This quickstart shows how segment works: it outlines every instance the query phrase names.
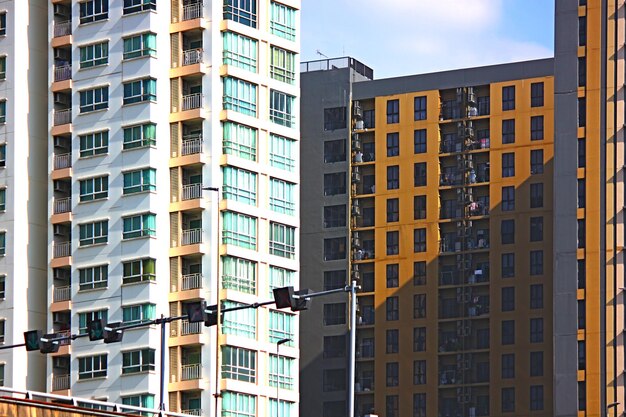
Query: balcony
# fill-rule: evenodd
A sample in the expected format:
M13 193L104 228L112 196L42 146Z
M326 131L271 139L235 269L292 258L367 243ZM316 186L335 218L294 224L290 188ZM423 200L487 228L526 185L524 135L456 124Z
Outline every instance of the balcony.
M70 80L72 77L72 69L71 65L64 65L60 66L55 66L54 69L54 81L57 82L66 80Z
M61 243L54 242L53 245L53 257L56 258L67 257L71 255L71 241L67 241L69 242L59 242Z
M191 20L201 18L203 17L203 5L201 1L197 3L193 3L189 4L183 6L183 21Z
M201 273L195 273L191 274L182 275L181 280L181 290L185 291L186 290L198 289L202 288L202 282L203 278Z
M185 364L181 365L181 380L185 381L188 380L195 380L200 379L201 375L201 365L198 363L194 364L189 364L185 365Z
M199 108L201 107L202 95L201 93L194 93L192 94L184 95L182 98L182 110L184 111Z
M181 153L183 156L201 153L203 145L202 134L192 134L183 136L182 141L182 146Z
M203 414L203 410L201 409L188 409L186 410L181 410L181 413L184 414L192 416L202 416Z
M71 20L67 21L66 21L54 24L54 30L53 35L54 37L58 37L67 36L72 34L72 31Z
M194 49L183 51L182 60L182 65L185 66L202 63L203 53L203 49L201 48Z
M71 341L70 337L71 335L71 331L69 330L61 330L55 332L48 335L47 336L52 339L62 338L66 338L67 339L60 340L58 341L60 346L69 345L71 345ZM66 323L65 326L69 326L69 323Z
M54 115L53 120L54 126L58 126L71 123L71 119L72 113L71 107L67 109L59 110L54 110Z
M55 391L66 390L70 388L70 381L71 379L69 374L64 374L66 375L53 375L52 380L52 391Z
M182 230L181 245L189 245L202 243L203 230L198 228L199 229L192 229Z
M55 286L53 290L53 302L57 302L68 301L71 299L71 287L72 286L69 285L65 286Z
M200 334L202 329L201 325L203 325L203 323L191 323L183 319L181 329L181 334L182 336L189 335Z
M72 167L71 162L71 153L67 153L65 154L55 154L54 157L54 169L63 169Z
M63 198L55 198L54 201L53 213L55 214L59 214L71 212L71 197L67 197Z
M182 186L182 194L181 198L183 201L201 198L202 194L202 184L188 184Z

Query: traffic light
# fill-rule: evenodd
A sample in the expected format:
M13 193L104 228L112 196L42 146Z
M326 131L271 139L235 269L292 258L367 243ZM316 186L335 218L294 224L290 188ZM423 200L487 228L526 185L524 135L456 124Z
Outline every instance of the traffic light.
M53 333L51 334L45 334L40 340L40 345L39 349L41 353L45 354L58 352L60 344L58 340L54 340L58 334Z
M277 309L287 308L291 308L292 311L299 311L308 309L308 300L304 297L311 291L308 289L297 290L296 292L292 286L277 288L273 289L275 303Z
M123 329L115 329L123 324L120 322L112 322L114 323L109 323L104 326L104 343L115 343L123 341Z
M87 323L87 328L90 342L91 341L101 340L104 339L104 320L100 319L95 319Z
M206 301L199 301L195 302L189 303L186 306L186 313L188 321L191 323L203 322L206 327L217 325L217 305L208 305Z
M42 336L42 331L38 330L33 330L24 332L24 339L27 352L28 351L34 351L40 349L40 340Z

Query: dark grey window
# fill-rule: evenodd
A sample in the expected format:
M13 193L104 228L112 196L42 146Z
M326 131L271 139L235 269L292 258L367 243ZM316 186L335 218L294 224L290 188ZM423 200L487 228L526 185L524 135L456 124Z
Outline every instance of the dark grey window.
M543 385L534 385L530 387L530 411L544 410L544 392Z
M328 108L324 109L324 131L331 131L339 129L345 129L347 125L346 107L337 107L333 108Z
M346 323L346 303L328 303L324 304L323 319L324 325L338 325Z
M501 375L502 379L515 378L515 354L510 353L508 354L502 354L501 359Z
M582 87L586 86L586 57L579 57L578 60L578 87Z
M427 218L426 217L426 197L425 195L421 195L419 196L414 196L414 220L423 219Z
M501 244L513 244L515 241L515 222L513 219L501 220Z
M415 295L414 296L414 318L426 318L426 294L417 294Z
M577 204L578 208L583 208L585 207L586 199L586 185L585 180L586 179L582 178L577 180L578 191L577 194Z
M578 381L578 411L582 411L586 410L586 382L584 381Z
M398 222L399 220L399 199L397 198L389 198L391 199L387 199L387 222Z
M346 204L342 205L324 206L324 220L323 222L324 228L342 227L346 227L346 221L347 217L346 212Z
M386 402L385 406L386 410L386 417L399 417L399 396L397 395L387 395L386 398Z
M327 163L343 162L346 161L346 139L337 140L327 141L324 142L324 162Z
M502 412L515 412L515 388L511 387L506 388L502 388L501 393L501 408Z
M515 287L503 287L501 290L501 311L505 312L509 311L513 311L515 308Z
M413 352L421 352L426 351L426 327L418 327L414 328L413 337Z
M578 42L579 46L585 46L587 41L587 25L586 16L582 16L578 18L578 37L579 41Z
M414 373L413 381L414 385L423 385L427 383L426 372L426 360L415 360L414 363L414 370L413 375Z
M531 140L544 140L544 116L531 116Z
M586 101L585 97L580 97L582 98L578 98L578 126L581 127L585 127L586 125Z
M578 325L578 329L583 331L586 327L586 305L585 300L577 300L577 307Z
M399 100L395 99L396 100L388 100L387 103L387 123L390 124L399 123Z
M398 386L399 382L399 366L398 362L390 362L386 364L386 387L394 387Z
M397 231L390 231L386 233L386 251L387 255L397 255L399 252L399 232Z
M324 174L324 194L325 196L345 194L346 192L346 174L347 173L343 172L336 173Z
M324 345L323 358L336 358L345 357L346 353L346 338L342 335L337 336L324 336Z
M585 259L581 259L577 260L577 288L580 289L585 289L586 285L586 264Z
M580 168L584 168L586 164L586 142L585 138L582 138L578 139L578 167Z
M330 271L324 271L324 290L329 290L333 289L342 288L346 285L346 270L334 270Z
M399 286L399 264L387 264L386 267L386 288L395 288Z
M414 154L427 153L427 130L425 129L414 130Z
M419 229L414 229L414 252L426 252L426 229L424 228L417 228Z
M399 329L387 329L386 332L386 353L391 354L398 353L399 349Z
M515 320L503 320L501 323L501 344L506 345L515 344Z
M530 217L530 241L533 242L543 241L543 216L539 217Z
M543 318L531 318L530 321L530 343L539 343L543 342Z
M478 115L480 116L489 115L490 113L490 97L488 96L480 96L477 98L478 110Z
M417 286L422 285L426 285L426 262L424 261L416 261L418 262L414 262L414 273L413 277L414 285Z
M532 284L530 287L530 309L539 309L543 308L543 284Z
M399 319L399 301L398 296L386 297L386 321L395 321Z
M345 391L346 387L346 369L323 369L323 391L328 392Z
M530 186L530 208L539 208L543 207L543 183L531 183Z
M324 260L327 261L345 259L346 257L346 237L338 237L336 238L330 238L324 239Z
M426 393L417 393L413 395L413 417L426 417Z
M531 107L540 107L544 105L544 82L538 82L536 83L531 83Z
M399 187L399 166L395 165L393 166L388 166L387 169L387 189L389 190L394 189L398 189Z
M536 352L530 352L530 377L536 377L543 376L543 370L544 366L543 361L543 351L538 351Z
M501 274L502 278L509 278L514 277L515 273L515 253L505 253L501 255Z
M515 119L508 119L502 121L502 144L510 144L515 142Z
M427 120L427 97L425 96L414 97L414 120L418 121L419 120Z
M371 109L373 110L364 110L363 112L364 126L366 129L375 128L375 110Z
M420 163L415 163L414 166L414 186L426 186L427 182L427 174L426 170L427 166L425 161Z
M515 153L511 152L512 153L502 153L502 177L511 177L515 176Z
M510 211L515 210L515 186L503 186L502 189L502 211Z
M584 248L585 246L586 240L585 223L585 219L578 219L577 222L577 230L578 244L578 248Z
M387 133L387 156L390 157L398 156L399 154L399 133L395 132L393 133Z
M515 108L515 86L506 86L502 88L502 111L512 110L516 109Z
M537 149L535 150L531 150L530 158L531 160L531 164L530 168L531 174L542 174L544 171L544 166L543 149Z
M345 415L346 405L345 401L341 400L339 401L334 401L324 402L323 405L322 417L344 417Z
M543 250L534 250L530 252L530 275L542 275L544 268Z
M585 370L586 368L586 345L584 340L582 341L578 341L578 370Z

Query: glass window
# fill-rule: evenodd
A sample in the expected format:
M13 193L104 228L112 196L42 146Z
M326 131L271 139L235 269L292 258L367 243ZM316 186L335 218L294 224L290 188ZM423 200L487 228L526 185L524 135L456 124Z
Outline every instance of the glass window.
M223 65L231 65L255 73L257 72L257 64L258 44L257 40L252 39L234 32L227 31L222 33L223 45Z
M346 322L346 303L328 303L324 304L323 311L323 323L325 326L345 324Z
M239 213L228 211L222 212L222 222L223 226L222 239L222 244L231 244L245 248L256 250L257 220L256 218Z
M224 313L223 318L223 325L222 330L224 334L229 334L254 339L256 338L256 309L242 309L240 310L232 311ZM225 301L223 305L226 308L238 307L243 306L243 304L231 301Z
M502 121L502 144L510 144L515 142L515 119L508 119Z
M586 327L586 303L584 299L582 300L577 300L577 321L578 329L583 331Z
M108 265L100 265L96 266L78 269L79 273L79 291L98 289L105 288L108 286Z
M241 258L230 256L221 256L222 268L222 288L226 289L230 289L245 293L252 294L256 294L256 262Z
M324 162L327 163L344 162L346 159L346 139L341 139L339 140L324 141Z
M387 169L387 189L389 190L394 189L398 189L399 187L399 168L398 164L393 166L388 166Z
M226 166L222 168L223 178L223 198L229 200L241 202L250 205L256 205L257 201L257 174L253 172L230 166Z
M501 354L501 375L502 379L506 379L515 378L515 353L509 353L507 354Z
M80 68L82 69L100 65L108 64L108 54L109 56L108 48L109 46L108 41L80 47Z
M330 290L339 288L343 288L346 284L346 270L334 270L332 271L324 271L324 290Z
M543 239L543 217L530 217L530 242L540 241L544 240Z
M109 91L108 86L82 91L80 93L80 113L84 113L104 109L108 109Z
M291 183L275 178L270 178L270 209L276 212L289 215L295 215L295 184Z
M122 401L122 404L151 409L154 409L155 405L154 404L154 395L150 394L140 394L142 395L125 396L121 397Z
M515 210L515 186L503 186L502 189L502 211L510 211Z
M224 0L224 10L223 19L232 20L253 28L257 27L257 0Z
M515 308L515 287L503 287L501 290L501 311L505 312L509 311L513 311Z
M271 2L271 8L270 27L271 33L280 37L290 40L295 40L296 34L296 10L292 8L276 2Z
M418 261L414 262L413 273L413 280L414 286L426 285L426 261Z
M586 86L587 71L586 70L586 57L578 57L578 87L582 87Z
M543 385L530 385L530 410L534 411L537 410L544 410L544 396Z
M83 313L79 313L79 334L87 334L88 323L95 320L102 320L107 324L108 310L97 310L99 311L94 311Z
M324 174L324 194L325 196L345 194L346 192L346 172L341 172L337 173Z
M511 152L512 153L502 153L502 177L511 177L515 176L515 153Z
M544 166L543 149L537 149L535 150L531 150L531 165L530 169L532 174L542 174L544 171Z
M156 10L156 6L157 0L124 0L123 13L124 15L148 10Z
M6 255L6 232L0 232L0 256L2 256Z
M544 116L531 116L531 140L540 140L544 139Z
M414 187L423 186L427 186L427 172L426 170L427 166L426 162L414 163Z
M577 222L577 247L580 248L584 248L586 244L586 234L585 219L578 219Z
M515 239L515 222L513 219L501 220L501 244L510 244L514 243Z
M530 252L530 275L543 275L543 250L534 250Z
M387 156L389 157L398 156L399 154L399 133L395 132L396 133L387 133Z
M295 84L296 64L296 54L292 52L273 46L271 46L270 75L272 78L285 83L291 84ZM345 116L344 118L344 125L345 123Z
M386 267L386 288L395 288L399 286L399 264L387 264Z
M5 188L1 188L0 191L0 211L2 211L2 212L6 210L6 190Z
M397 395L387 395L385 398L385 402L386 402L385 406L386 412L386 417L399 417L399 396Z
M413 417L426 417L426 409L427 405L426 398L426 393L417 393L413 395Z
M539 208L543 207L543 183L534 183L530 185L530 208Z
M387 205L386 203L387 208L386 212L387 222L398 222L399 220L399 199L397 198L389 198L391 199L387 199Z
M4 13L0 13L0 36L5 36L6 34L6 12Z
M123 193L124 195L147 191L156 191L156 170L152 168L137 170L123 173Z
M281 340L288 339L292 339L285 344L291 347L295 346L295 315L277 311L271 310L269 314L269 343L276 343Z
M530 376L532 377L543 376L543 352L539 351L535 352L530 352Z
M156 318L156 305L152 304L140 304L142 305L137 305L122 307L123 323L124 325L137 324L153 320Z
M510 387L508 388L502 388L501 393L501 408L502 412L515 412L515 388Z
M419 129L414 131L414 154L427 153L427 129Z
M347 215L346 204L342 205L325 206L323 214L323 227L326 228L345 227L347 223L346 219Z
M295 228L293 227L274 222L270 222L270 231L269 254L275 255L291 259L295 259Z
M578 98L578 127L585 127L586 125L586 99L587 98L583 97L582 98Z
M395 255L399 254L399 231L387 231L386 234L386 251L387 255Z
M324 239L324 260L327 261L345 259L346 257L346 241L345 237L339 237L337 238L328 238Z
M346 128L347 120L346 112L346 108L344 105L343 107L325 108L324 111L324 131L332 131Z
M386 332L386 353L390 354L394 353L398 353L399 349L399 329L387 329Z
M256 417L256 396L252 395L229 391L223 391L221 400L222 406L222 410L221 417ZM244 1L242 0L225 0L230 2L239 1Z
M142 282L156 281L156 260L152 258L143 258L145 259L140 259L122 262L123 270L123 284Z
M423 385L427 383L427 379L426 378L427 374L426 370L427 366L425 360L415 360L413 368L413 385Z
M414 97L414 120L418 121L419 120L427 120L427 96Z
M395 321L399 319L399 298L396 296L386 297L386 321Z
M140 80L123 83L123 88L124 92L123 101L124 105L147 101L156 101L156 79L149 78Z
M538 82L536 83L531 83L531 107L540 107L544 105L544 82Z
M80 9L80 22L81 24L108 19L108 14L109 4L108 0L87 0L79 3Z
M80 144L80 157L86 157L104 154L108 153L109 133L108 131L101 131L103 132L98 132L81 135L79 136Z
M0 144L0 168L6 167L6 144Z
M79 225L80 236L79 241L79 246L84 246L103 243L108 243L108 220L107 220L84 224Z
M424 195L420 195L418 196L414 196L414 220L423 219L427 218L426 217L427 211L426 200L426 196Z
M515 86L506 86L502 88L502 111L511 110L515 110Z
M426 229L424 228L417 228L419 229L414 229L414 252L418 253L419 252L426 252Z
M282 288L288 286L293 286L295 281L296 272L289 270L273 266L270 266L269 271L269 285L270 289L269 293L269 297L273 299L273 288Z
M586 16L580 16L578 19L578 45L581 46L585 46L587 42L587 25Z
M106 354L92 356L79 358L78 357L79 367L78 379L82 380L105 377L107 376L107 354Z
M6 56L0 56L0 80L2 80L6 79L6 60L7 60Z
M539 343L543 342L543 318L531 318L530 321L530 343Z
M156 34L152 33L145 33L137 35L123 39L123 59L130 59L145 56L156 56Z
M221 372L222 378L235 380L252 383L256 383L256 358L257 354L254 350L250 350L238 347L226 346L222 346L222 357Z
M123 359L122 370L122 375L151 371L155 371L155 350L147 348L143 349L124 352L122 354Z
M585 208L586 202L586 183L584 178L581 178L577 180L577 207L580 208Z
M294 127L295 123L295 106L296 102L295 97L276 90L270 90L270 121L271 121L282 126L290 127Z
M539 309L543 308L543 284L532 284L530 287L530 309Z
M2 300L6 299L6 275L0 275L0 300Z
M226 110L232 110L249 116L256 117L257 113L257 86L249 82L232 77L223 77L223 108Z
M140 125L128 126L123 128L123 149L130 149L149 146L156 146L156 124L152 123L147 123Z
M292 172L295 170L295 159L294 155L295 151L295 141L278 135L270 134L270 166ZM344 182L344 192L345 194L345 179Z
M101 199L108 198L108 176L102 176L79 181L80 191L80 201L83 202L96 200Z
M503 320L501 323L501 344L506 345L515 344L515 320Z
M392 362L386 364L386 387L394 387L398 386L399 382L399 366L398 362Z
M417 294L413 296L414 300L414 318L418 319L422 318L426 318L426 302L427 304L426 294Z
M222 122L223 134L223 152L226 154L234 155L247 160L256 161L257 147L257 129L252 128L247 126L232 122ZM273 146L273 141L274 135L271 135L271 146ZM272 157L270 151L270 160Z
M388 124L399 123L399 100L395 99L396 100L388 100L387 103L387 122Z
M127 239L143 237L154 236L156 235L156 215L151 213L146 213L127 217L123 217L123 239Z
M415 327L413 333L413 352L421 352L426 351L426 339L427 335L426 331L426 327Z

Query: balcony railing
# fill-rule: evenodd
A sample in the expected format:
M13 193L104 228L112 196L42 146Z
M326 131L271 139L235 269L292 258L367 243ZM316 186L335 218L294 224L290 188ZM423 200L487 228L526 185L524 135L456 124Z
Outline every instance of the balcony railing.
M54 24L54 37L59 37L64 36L71 35L71 20L63 22L57 23Z
M53 375L52 384L52 390L55 391L63 390L71 388L70 387L70 376L71 375L68 374L64 375Z
M68 153L64 154L55 154L54 157L54 169L59 169L70 168L71 166L71 153Z
M182 235L181 244L184 245L188 245L202 243L202 239L203 229L188 229L182 231Z
M186 200L197 199L201 197L202 193L202 184L186 184L188 185L183 185L182 190L182 200Z
M195 19L200 18L204 15L202 14L203 8L203 4L200 2L194 3L183 6L183 21Z
M54 69L54 81L56 82L61 81L68 80L72 78L71 65L64 65L62 66L55 66Z
M198 362L198 364L189 364L181 366L181 380L191 380L200 379L201 371L201 366Z
M53 243L53 256L54 258L58 258L70 256L71 252L71 241L66 242L58 243Z
M57 110L54 111L54 125L57 126L71 123L71 119L72 111L70 107L69 109Z
M200 93L192 93L194 94L184 95L182 98L183 102L182 103L182 109L184 110L188 110L198 108L202 107L201 106L201 102L202 94Z
M202 153L202 146L203 142L202 138L202 134L193 134L189 135L183 136L182 143L182 148L181 152L183 156L188 155Z
M197 64L202 62L203 52L202 48L193 49L184 51L183 50L182 65L185 66L190 65Z
M199 326L203 323L189 323L188 321L184 320L182 322L181 331L181 335L185 335L200 334L201 332L201 326Z
M189 409L185 410L180 411L182 412L180 413L185 414L192 416L202 416L203 414L203 410L201 409Z
M188 274L182 276L181 281L181 289L186 290L197 289L202 288L202 274L198 273Z
M62 330L51 334L50 337L51 338L55 339L60 338L65 338L67 339L60 340L58 341L60 346L69 345L71 344L71 340L70 338L71 334L71 330ZM65 325L69 327L69 322Z
M71 210L71 197L67 197L63 198L55 198L54 201L54 211L53 209L54 214L58 214L70 212Z
M55 286L53 290L53 301L56 302L67 301L71 299L71 286L67 285L68 286Z

